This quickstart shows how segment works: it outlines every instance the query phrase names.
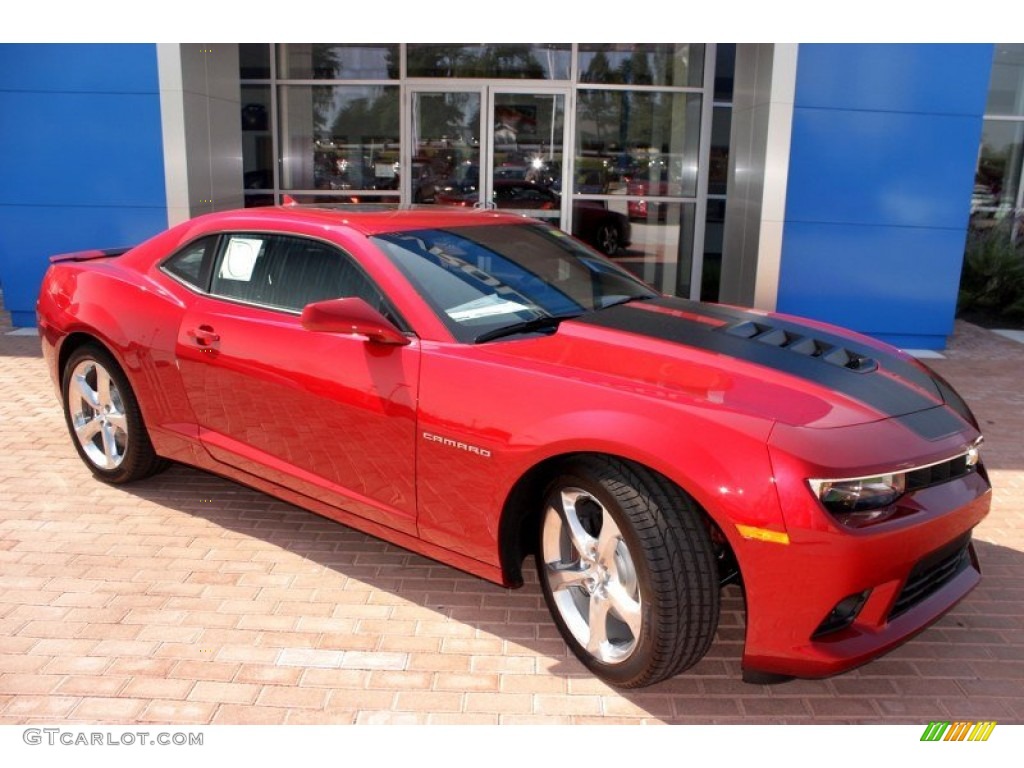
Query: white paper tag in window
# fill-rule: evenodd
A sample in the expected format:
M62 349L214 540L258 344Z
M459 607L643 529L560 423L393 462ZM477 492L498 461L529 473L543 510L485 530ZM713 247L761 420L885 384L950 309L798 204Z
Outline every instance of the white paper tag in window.
M454 320L459 322L487 317L509 314L513 314L531 309L527 306L492 294L447 310L448 316Z
M221 279L247 282L251 280L253 270L263 244L263 239L234 237L229 242L217 277Z

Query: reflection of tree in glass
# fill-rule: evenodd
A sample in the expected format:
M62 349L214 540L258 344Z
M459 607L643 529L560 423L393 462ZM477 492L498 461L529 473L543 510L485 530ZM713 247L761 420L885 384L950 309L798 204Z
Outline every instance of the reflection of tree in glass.
M602 51L598 51L591 57L585 70L580 73L580 81L586 83L605 83L611 81L611 64L606 54Z
M607 84L636 85L697 86L701 83L704 47L700 45L680 44L612 44L599 46L585 45L580 48L581 82ZM602 61L595 61L600 57Z
M329 122L328 116L332 108L333 98L332 88L313 88L313 99L314 135L322 137L326 135ZM314 64L314 77L334 77L334 72L339 68L339 62L332 45L313 44L311 57Z
M293 44L286 47L289 59L285 65L288 77L309 78L320 80L361 79L398 79L399 46L395 44L351 44Z
M345 99L332 124L331 133L334 138L344 137L353 135L364 139L372 137L380 141L397 141L399 132L399 108L398 89L391 87L359 87L359 91L370 94Z
M409 44L407 48L407 71L411 76L424 77L453 77L459 68L459 62L464 46L460 45L452 45L430 44L417 45Z
M605 145L605 128L609 110L615 97L615 93L608 91L594 90L581 93L578 103L579 114L582 118L579 129L581 144L586 147L592 147L603 152ZM580 82L591 83L601 83L608 82L610 78L611 66L608 58L603 51L598 51L589 61L586 69L580 73Z
M592 90L579 100L580 115L584 118L580 130L583 146L599 150L605 150L607 141L613 140L622 148L662 147L666 151L672 125L674 105L672 96L642 91L629 92ZM613 69L611 59L602 51L597 51L589 59L587 67L581 75L582 82L645 85L663 82L664 74L656 78L652 66L665 71L675 60L674 54L659 47L652 51L644 46L635 50L628 56L616 56L619 65Z
M416 138L418 143L425 144L445 139L452 141L460 140L470 144L476 140L479 123L479 97L478 93L452 92L441 94L431 94L422 96L419 103L418 122L419 134Z
M463 77L480 78L484 77L522 79L545 79L547 75L545 67L537 60L533 46L529 44L486 44L477 46L442 44L409 44L407 48L407 66L409 75L419 77Z
M310 86L315 144L313 148L314 184L316 188L346 189L381 188L381 184L394 184L395 174L389 170L383 177L387 183L376 178L382 168L397 161L397 146L399 139L399 88L395 86L324 86Z
M622 63L622 82L629 84L650 85L654 82L652 73L648 58L648 53L644 52L635 51L629 59Z
M484 58L486 73L482 76L531 79L543 79L545 75L545 68L535 58L532 46L528 45L495 45L488 48Z

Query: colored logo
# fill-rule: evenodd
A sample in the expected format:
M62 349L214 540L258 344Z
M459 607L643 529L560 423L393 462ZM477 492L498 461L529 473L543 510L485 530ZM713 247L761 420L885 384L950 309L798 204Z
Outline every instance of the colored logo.
M995 721L964 722L932 721L927 726L920 740L925 741L987 741L997 724Z

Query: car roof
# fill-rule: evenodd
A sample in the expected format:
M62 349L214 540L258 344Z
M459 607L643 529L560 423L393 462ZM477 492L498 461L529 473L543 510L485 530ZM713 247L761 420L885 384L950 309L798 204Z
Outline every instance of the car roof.
M442 206L413 206L351 205L290 205L252 208L209 214L203 217L207 226L231 228L267 226L275 222L282 224L324 226L350 229L367 236L420 229L505 224L524 224L525 220L523 216L486 210L464 209Z

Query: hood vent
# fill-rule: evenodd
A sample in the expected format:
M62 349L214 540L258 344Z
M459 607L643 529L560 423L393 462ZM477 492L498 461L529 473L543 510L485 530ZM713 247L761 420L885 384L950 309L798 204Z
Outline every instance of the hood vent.
M807 357L816 358L834 366L860 373L868 373L877 369L878 365L875 360L842 347L830 344L807 336L794 334L783 329L765 324L751 321L742 321L722 327L718 330L740 338L748 339L770 346L781 348Z

